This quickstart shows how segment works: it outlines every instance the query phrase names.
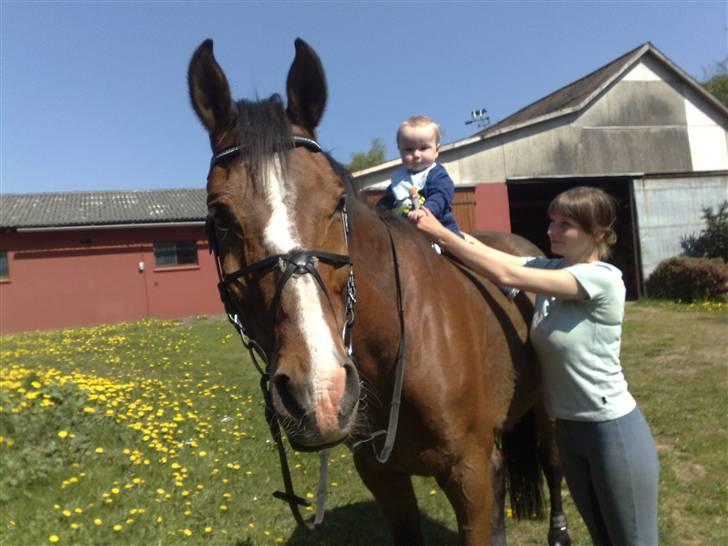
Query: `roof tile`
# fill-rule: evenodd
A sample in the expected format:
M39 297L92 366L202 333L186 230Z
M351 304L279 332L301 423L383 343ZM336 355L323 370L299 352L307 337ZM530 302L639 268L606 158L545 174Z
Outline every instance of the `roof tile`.
M62 227L71 226L108 225L134 223L158 223L188 221L202 221L206 216L206 191L202 189L168 189L166 190L147 190L53 193L23 194L8 194L0 195L0 228Z

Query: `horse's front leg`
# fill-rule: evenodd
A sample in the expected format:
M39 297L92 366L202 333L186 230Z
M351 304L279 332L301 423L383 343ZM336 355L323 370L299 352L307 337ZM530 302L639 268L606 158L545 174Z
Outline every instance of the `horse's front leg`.
M383 511L391 530L395 546L424 546L424 541L420 525L420 515L410 476L402 473L389 470L386 465L381 464L367 456L362 456L355 453L354 460L357 470L364 483L372 493L376 501Z
M491 523L493 499L493 495L490 458L492 449L485 448L482 444L474 442L466 442L461 448L460 458L445 474L436 476L437 482L444 491L453 507L457 520L461 546L487 546L491 544Z

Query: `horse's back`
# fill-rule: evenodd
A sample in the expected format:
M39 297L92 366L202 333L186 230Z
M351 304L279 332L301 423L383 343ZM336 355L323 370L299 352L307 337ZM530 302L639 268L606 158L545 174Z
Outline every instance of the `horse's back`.
M496 249L518 256L542 256L544 252L527 239L519 235L507 232L489 231L477 231L468 234L481 242Z

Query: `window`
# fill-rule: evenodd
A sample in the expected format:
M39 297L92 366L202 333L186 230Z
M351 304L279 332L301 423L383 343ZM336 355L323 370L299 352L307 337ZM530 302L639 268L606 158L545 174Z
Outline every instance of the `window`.
M7 251L0 251L0 279L5 279L9 278L9 273Z
M184 265L195 265L198 263L196 242L192 241L183 241L179 242L160 242L154 243L155 267L170 267Z

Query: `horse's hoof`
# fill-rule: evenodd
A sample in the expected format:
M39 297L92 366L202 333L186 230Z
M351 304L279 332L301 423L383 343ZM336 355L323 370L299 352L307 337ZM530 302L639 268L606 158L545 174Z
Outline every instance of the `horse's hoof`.
M572 542L567 530L568 529L551 529L548 534L548 542L549 546L572 546Z

